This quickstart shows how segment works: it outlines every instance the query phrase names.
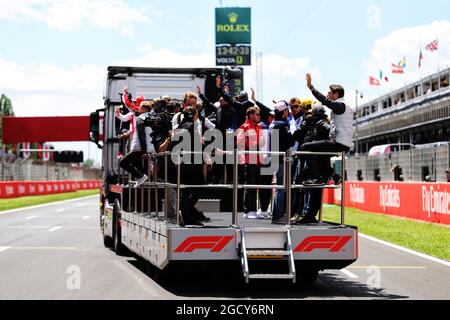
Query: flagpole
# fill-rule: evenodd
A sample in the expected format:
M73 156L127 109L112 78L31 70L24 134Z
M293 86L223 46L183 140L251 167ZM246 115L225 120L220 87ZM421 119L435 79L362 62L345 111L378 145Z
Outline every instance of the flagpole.
M437 52L437 65L438 81L438 90L440 87L440 69L439 52L439 48L438 46L436 50ZM439 34L437 37L437 44L439 47Z
M420 47L419 52L420 50L419 57L419 63L420 81L420 91L422 92L417 92L418 97L419 96L423 95L423 74L422 63L423 57L422 48L422 44L420 40ZM413 90L415 91L415 89ZM417 93L413 93L415 94Z

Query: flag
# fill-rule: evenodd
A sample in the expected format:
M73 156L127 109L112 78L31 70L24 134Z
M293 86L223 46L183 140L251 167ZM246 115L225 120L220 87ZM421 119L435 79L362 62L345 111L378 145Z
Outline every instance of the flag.
M421 68L421 65L423 58L422 50L420 50L419 61L419 68Z
M50 152L46 151L49 150L50 150L50 146L46 143L44 143L43 148L44 151L43 154L42 160L45 161L49 161L50 159Z
M392 73L395 74L402 74L404 73L404 69L400 66L396 65L393 63L392 64Z
M403 70L406 66L406 60L404 56L403 58L398 64L398 66L402 68Z
M426 46L425 49L430 51L432 52L436 50L438 50L438 39L435 40Z
M381 69L379 72L379 77L380 81L383 80L383 72ZM387 82L389 82L389 80L387 76L384 76L384 80Z
M376 86L380 86L380 82L379 80L375 78L370 76L370 85Z
M27 151L23 151L22 154L24 159L28 159L31 155L31 152L29 150L31 145L30 142L26 142L22 143L22 149L26 150Z

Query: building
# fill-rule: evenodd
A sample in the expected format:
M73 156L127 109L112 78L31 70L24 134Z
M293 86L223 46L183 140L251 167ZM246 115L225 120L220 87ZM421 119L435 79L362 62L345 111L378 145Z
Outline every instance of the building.
M440 72L378 98L359 107L355 113L355 144L359 153L367 153L372 147L377 145L401 143L422 144L444 141L450 141L450 88L449 83L450 67Z

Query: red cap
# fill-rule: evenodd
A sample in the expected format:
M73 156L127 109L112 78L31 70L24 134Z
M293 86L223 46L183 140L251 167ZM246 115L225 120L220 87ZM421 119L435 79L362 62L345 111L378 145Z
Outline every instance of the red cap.
M136 99L136 103L139 107L141 103L141 102L145 100L145 97L141 95L142 96L138 96Z

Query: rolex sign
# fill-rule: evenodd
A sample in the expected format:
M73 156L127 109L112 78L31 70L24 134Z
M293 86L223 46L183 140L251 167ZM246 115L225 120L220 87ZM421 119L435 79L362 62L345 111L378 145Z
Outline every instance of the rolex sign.
M216 8L216 45L228 44L230 45L239 44L251 44L251 8Z

